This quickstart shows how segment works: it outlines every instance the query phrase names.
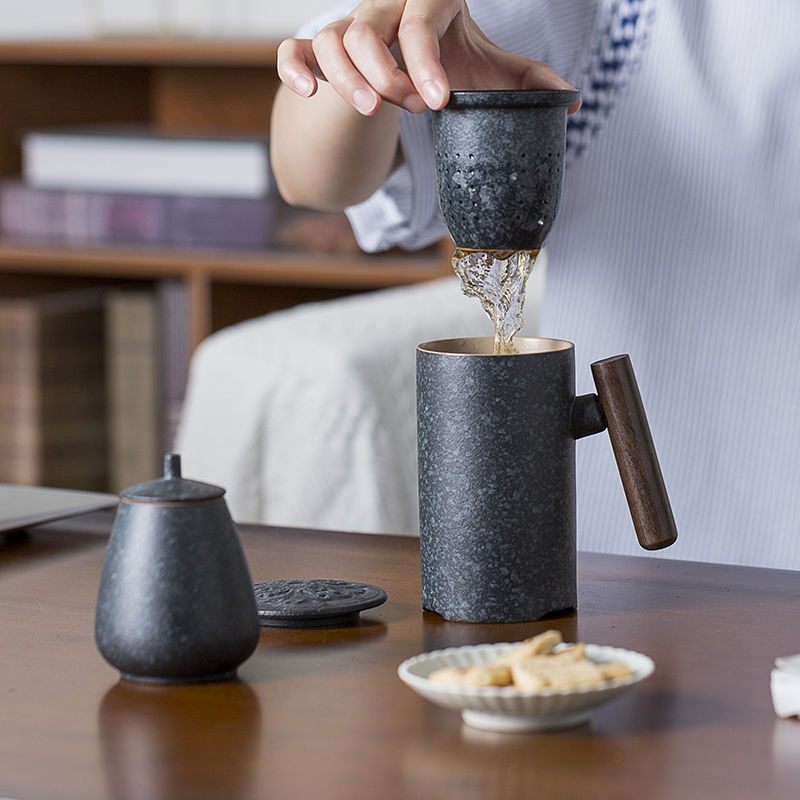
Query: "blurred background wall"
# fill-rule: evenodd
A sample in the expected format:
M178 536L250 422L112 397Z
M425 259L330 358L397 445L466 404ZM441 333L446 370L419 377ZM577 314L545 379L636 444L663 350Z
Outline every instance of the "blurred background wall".
M329 0L207 0L61 0L0 0L0 39L31 38L88 37L102 35L157 35L281 37L292 33L299 24L330 5Z

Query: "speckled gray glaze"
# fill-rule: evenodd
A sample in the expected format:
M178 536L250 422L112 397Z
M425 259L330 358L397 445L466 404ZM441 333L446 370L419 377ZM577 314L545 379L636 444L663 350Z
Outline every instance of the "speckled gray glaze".
M173 464L165 478L123 491L104 560L95 618L95 639L102 656L128 679L165 683L185 683L233 678L239 665L255 650L260 630L250 574L240 540L219 487L183 480Z
M468 354L474 344L489 340L468 339L422 344L417 351L418 455L423 606L454 622L513 622L538 619L551 612L576 606L575 438L604 429L602 415L586 413L592 394L574 402L574 347L564 341L562 349L505 356Z
M561 191L564 163L567 107L579 100L579 92L570 90L552 91L476 91L452 92L448 106L432 114L435 161L439 202L445 224L458 247L482 250L491 249L536 250L542 247L555 219Z

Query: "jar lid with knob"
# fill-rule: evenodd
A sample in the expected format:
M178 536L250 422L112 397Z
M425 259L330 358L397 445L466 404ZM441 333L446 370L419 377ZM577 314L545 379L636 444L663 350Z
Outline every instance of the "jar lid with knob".
M132 486L123 490L120 495L123 500L131 502L152 502L187 503L208 501L218 499L224 496L226 490L221 487L207 483L183 478L181 472L181 456L176 453L167 453L164 457L164 473L162 477Z

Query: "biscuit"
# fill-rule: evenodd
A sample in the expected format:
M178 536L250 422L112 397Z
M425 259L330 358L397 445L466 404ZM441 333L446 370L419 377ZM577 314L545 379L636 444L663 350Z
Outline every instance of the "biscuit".
M428 676L428 680L438 683L460 685L462 677L467 668L465 667L447 667L432 671Z
M587 657L584 643L580 642L569 645L555 653L548 657L562 661L580 661L586 659Z
M552 652L554 647L564 641L559 631L551 629L543 633L525 640L491 662L495 666L510 666L524 661L532 657L538 656Z
M564 643L558 630L548 630L543 633L520 642L487 664L444 668L433 671L428 677L432 682L469 687L511 686L524 691L556 690L561 691L579 690L630 676L632 672L625 664L614 662L594 662L587 657L585 644L579 642L565 645L556 652L555 647Z
M520 689L537 691L545 688L559 690L566 690L582 688L600 683L603 679L602 674L597 666L589 660L573 661L566 661L546 656L540 658L528 660L512 666L512 675L515 686Z
M603 663L598 663L597 665L602 675L604 680L614 680L628 677L633 673L627 665L615 662L605 662Z
M549 672L549 686L554 689L561 690L578 689L596 685L602 682L602 674L596 664L588 660L568 662Z
M453 685L482 687L493 686L505 686L510 685L512 681L510 668L506 666L482 665L442 668L432 672L428 677L431 681Z

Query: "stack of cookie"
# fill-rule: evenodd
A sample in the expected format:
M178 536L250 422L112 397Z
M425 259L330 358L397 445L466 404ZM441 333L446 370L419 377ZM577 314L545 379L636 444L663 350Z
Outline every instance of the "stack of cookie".
M429 680L439 683L470 687L510 686L526 692L547 690L566 691L595 687L607 681L627 677L632 673L626 665L615 662L596 662L587 658L584 643L564 644L560 631L549 630L543 633L519 643L487 664L444 668L433 671L429 676Z

